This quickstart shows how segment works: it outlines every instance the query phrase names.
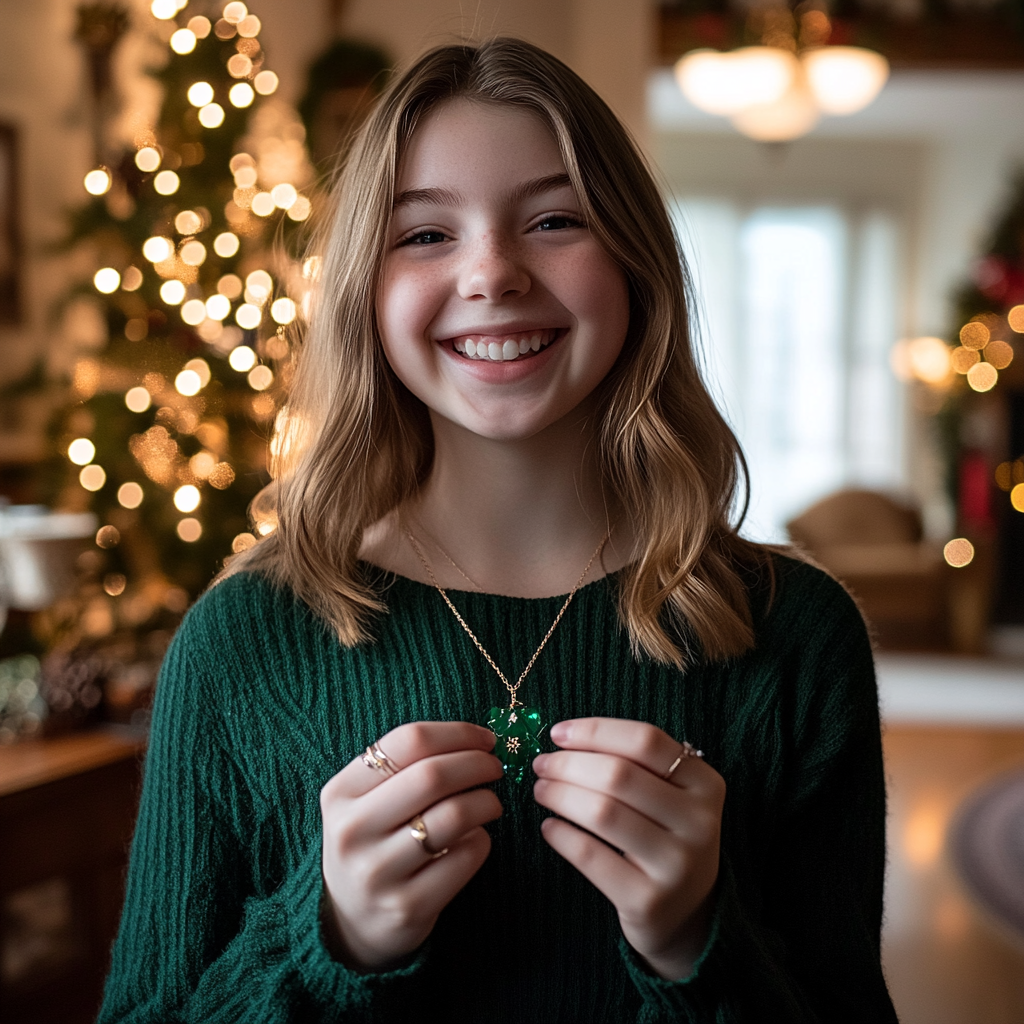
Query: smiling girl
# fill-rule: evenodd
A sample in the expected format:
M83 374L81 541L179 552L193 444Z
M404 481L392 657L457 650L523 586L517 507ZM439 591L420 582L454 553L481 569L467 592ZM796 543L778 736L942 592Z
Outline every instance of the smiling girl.
M878 960L884 851L884 789L873 661L862 620L844 590L817 570L742 540L730 518L743 465L737 443L704 389L690 344L686 272L661 197L633 143L603 102L562 63L526 43L504 40L432 50L391 86L359 136L338 187L313 311L292 392L274 499L279 525L195 605L178 634L162 671L124 914L101 1020L456 1022L895 1021Z

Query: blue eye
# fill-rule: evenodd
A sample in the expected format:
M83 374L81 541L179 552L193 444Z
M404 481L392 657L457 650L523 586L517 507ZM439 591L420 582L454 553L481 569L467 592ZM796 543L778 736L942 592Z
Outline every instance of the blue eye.
M582 227L583 225L581 221L568 215L553 215L543 219L536 227L535 230L546 231Z
M401 246L412 245L433 245L445 241L447 237L444 233L437 231L422 231L407 238L400 243Z

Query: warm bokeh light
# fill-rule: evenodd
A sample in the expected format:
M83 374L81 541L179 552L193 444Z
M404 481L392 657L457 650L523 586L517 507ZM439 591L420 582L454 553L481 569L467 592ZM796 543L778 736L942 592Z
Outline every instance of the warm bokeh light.
M269 95L275 92L279 84L278 76L272 71L264 70L258 73L253 80L253 84L255 91L261 95Z
M980 362L971 367L966 376L968 383L972 389L978 392L986 392L992 389L998 381L998 372L994 366L987 362Z
M183 244L179 252L182 262L189 266L199 266L205 261L207 253L206 248L203 243L194 239Z
M270 387L275 379L272 371L267 365L257 365L249 373L247 377L248 384L256 391L264 391Z
M1010 490L1010 501L1013 508L1019 512L1024 513L1024 483L1018 483Z
M226 274L219 279L217 285L217 291L231 300L238 298L242 294L243 288L243 284L240 278L234 274Z
M305 220L309 217L312 208L310 200L306 196L299 195L294 203L287 211L287 216L294 221L300 222Z
M176 0L152 0L150 8L152 15L159 20L169 20L174 18L180 9Z
M144 279L141 271L137 268L133 266L129 266L125 271L122 277L121 288L127 292L135 292L142 284Z
M98 530L95 539L96 545L104 549L109 549L117 546L121 539L120 532L113 525L104 525Z
M273 213L276 207L273 198L269 192L259 192L252 198L250 206L253 213L261 217L266 217Z
M240 345L233 349L229 355L228 361L231 368L239 372L247 372L256 364L256 355L254 351L251 347L244 345Z
M916 868L928 868L936 863L942 852L945 840L946 818L943 808L936 803L925 803L911 811L906 824L903 839L904 853L909 863Z
M208 37L212 28L212 24L208 18L200 15L192 17L187 24L187 28L199 39L204 39Z
M253 67L251 58L242 53L236 53L229 58L226 65L228 72L232 77L241 79L247 77L252 73Z
M233 256L238 252L240 243L237 235L231 232L222 232L216 236L213 243L213 247L216 254L223 258L229 258Z
M233 468L227 462L219 462L210 473L208 480L211 485L217 489L223 490L231 486L235 479L235 474Z
M102 467L96 464L85 465L79 475L79 480L82 487L91 492L99 491L104 485L106 481L106 474Z
M229 89L229 99L232 105L238 108L247 108L252 104L255 98L255 93L251 85L247 82L238 82Z
M202 525L196 518L188 517L180 521L177 526L177 533L180 539L186 542L191 543L199 540L202 534Z
M259 306L247 302L239 306L235 314L235 318L238 325L244 329L251 330L258 327L262 319L262 312Z
M170 195L177 191L180 185L180 180L178 175L173 171L166 169L157 173L153 180L153 186L155 191L162 195Z
M980 361L980 353L976 350L967 348L962 346L959 346L952 351L950 358L952 367L958 374L966 374L974 364Z
M885 57L873 51L859 47L830 45L805 51L801 59L810 89L819 108L825 113L833 115L849 115L865 108L876 98L888 79L889 65Z
M224 121L225 113L223 107L219 104L215 102L211 102L199 109L198 118L204 128L213 129L219 127Z
M202 218L194 210L183 210L176 215L174 222L176 231L180 234L185 235L193 235L199 232L202 227Z
M110 294L117 290L121 281L120 273L115 269L108 266L97 271L94 276L93 281L94 285L98 291L104 294Z
M217 464L217 457L211 452L206 450L202 450L190 458L189 463L189 468L195 477L202 480L207 479Z
M287 297L281 297L273 302L271 306L271 315L275 322L282 325L286 325L292 323L296 317L297 311L296 306L293 300Z
M237 187L241 189L252 188L257 182L258 174L255 166L246 164L239 167L234 173L234 182Z
M1010 365L1014 357L1014 348L1008 343L1001 340L993 340L985 347L985 359L990 363L998 370L1004 369Z
M192 84L189 88L187 93L187 97L191 105L198 108L202 108L212 102L214 95L213 87L207 82L203 81L199 81Z
M110 188L112 184L112 178L109 172L104 168L97 168L90 171L85 175L84 184L86 191L95 196L99 196L105 194Z
M797 59L790 53L774 47L743 47L727 54L709 50L695 50L683 56L675 65L675 75L684 95L698 108L709 113L727 116L735 114L754 104L775 102L786 93L798 71Z
M199 506L201 498L200 492L196 486L190 484L186 484L176 489L173 496L173 502L175 506L179 511L187 513L193 512Z
M123 574L117 573L111 573L104 576L103 589L108 595L114 597L121 595L126 588L127 580Z
M155 147L147 146L140 149L135 156L135 163L138 168L147 174L156 171L160 165L162 158L160 153Z
M230 312L231 304L229 299L225 296L221 294L216 294L209 297L206 301L206 312L207 316L214 320L221 321L225 319Z
M961 328L959 335L961 342L966 348L980 350L986 346L990 339L990 330L985 324L978 321L972 321Z
M191 326L197 326L205 320L206 316L206 311L205 302L200 299L190 299L183 304L180 311L181 319L187 324Z
M956 538L949 541L943 548L944 559L949 565L955 568L962 568L970 564L974 557L975 551L973 544L967 538Z
M159 293L162 300L169 305L179 305L184 299L186 292L185 286L182 282L175 279L171 279L162 283Z
M146 338L148 334L148 318L131 318L126 323L124 329L125 337L130 341L135 342L140 341Z
M237 535L233 538L231 547L233 553L237 554L249 549L256 545L258 539L251 533L246 532Z
M67 452L68 457L72 463L80 466L84 466L90 463L95 456L96 448L91 440L84 438L77 438L70 443Z
M141 505L144 495L142 487L137 482L126 482L119 487L117 494L117 499L120 505L128 509L134 509Z
M261 30L261 23L259 18L255 15L249 14L240 21L237 25L237 30L240 37L247 38L253 38L257 36Z
M1007 319L1010 327L1015 333L1024 333L1024 304L1014 306L1010 309L1007 315Z
M151 406L151 395L145 387L137 386L128 390L125 396L125 405L131 411L137 413L145 412Z
M174 32L169 40L169 44L172 50L180 55L190 53L195 49L197 42L197 38L194 32L187 28L182 28Z
M898 341L891 353L891 363L894 371L899 379L905 381L918 380L933 386L940 386L948 382L951 371L951 350L940 338L927 336Z
M155 264L162 262L170 257L174 251L174 246L171 240L162 236L154 236L147 239L142 248L142 252L146 259Z
M195 371L186 369L178 373L175 378L175 389L181 394L188 397L194 396L201 390L202 384L201 378Z
M276 206L281 209L287 210L295 203L298 197L298 193L294 186L288 183L280 183L271 190L271 196Z
M305 260L302 266L302 274L303 278L314 281L319 278L322 265L322 259L318 256L311 256Z
M248 293L247 299L260 304L264 303L271 294L273 287L273 279L267 271L261 269L257 269L248 274L245 280L245 287Z
M194 372L199 377L201 387L206 387L212 378L210 367L206 360L201 358L193 358L186 362L183 369L189 371Z
M248 9L245 3L235 0L231 1L223 9L222 15L224 19L232 25L236 25L244 19L248 13Z

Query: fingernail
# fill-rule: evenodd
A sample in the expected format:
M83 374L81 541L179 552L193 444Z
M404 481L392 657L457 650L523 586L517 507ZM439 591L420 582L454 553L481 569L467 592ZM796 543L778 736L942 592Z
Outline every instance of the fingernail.
M561 743L569 739L570 729L569 723L565 722L559 722L552 726L549 734L553 742L557 743Z
M539 773L543 768L548 758L547 754L540 754L532 761L532 766L535 772Z

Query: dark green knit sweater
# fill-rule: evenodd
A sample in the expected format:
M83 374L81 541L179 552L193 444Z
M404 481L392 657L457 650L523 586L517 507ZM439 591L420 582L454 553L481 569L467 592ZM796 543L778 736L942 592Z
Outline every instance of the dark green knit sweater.
M740 660L679 671L633 657L616 613L614 576L583 587L525 684L521 698L546 710L549 721L595 715L644 720L699 746L728 783L716 909L710 941L690 978L670 983L650 974L622 938L615 913L605 897L544 843L530 782L495 784L505 815L488 827L494 844L487 862L441 915L430 938L409 966L389 973L359 976L331 959L322 943L319 788L373 740L402 723L417 720L485 720L489 708L505 698L504 689L431 587L389 576L377 642L347 650L306 606L250 574L230 578L205 595L189 613L166 658L158 691L124 912L100 1020L104 1022L460 1022L830 1022L867 1023L896 1020L879 965L885 802L877 701L871 652L860 614L840 586L814 568L779 558L774 602L760 583L752 589L758 646ZM521 599L452 591L452 598L500 665L514 673L528 660L563 599Z

